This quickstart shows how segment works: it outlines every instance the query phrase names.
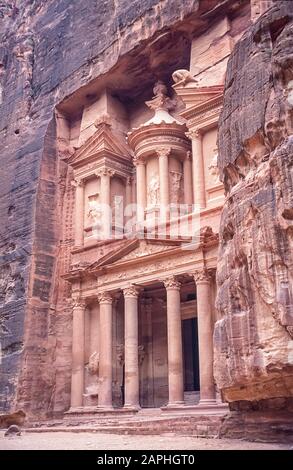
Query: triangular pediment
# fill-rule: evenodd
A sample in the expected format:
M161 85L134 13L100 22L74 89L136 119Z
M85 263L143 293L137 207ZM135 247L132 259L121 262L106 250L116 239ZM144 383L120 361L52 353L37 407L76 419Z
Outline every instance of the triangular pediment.
M71 157L68 162L68 163L74 167L79 165L86 161L92 160L93 158L102 157L113 155L124 158L131 161L132 155L131 150L125 140L112 130L110 126L106 124L101 124L98 128L96 132L90 137L86 141Z
M97 269L106 266L120 264L125 262L129 262L155 255L157 255L176 248L180 246L182 242L173 240L159 240L137 239L132 240L126 240L123 246L100 259L98 262L91 266L91 269Z
M191 82L184 86L174 86L175 91L181 98L186 106L187 110L192 107L192 108L196 107L220 97L223 95L224 87L221 85L208 86L204 87L198 87L195 83Z

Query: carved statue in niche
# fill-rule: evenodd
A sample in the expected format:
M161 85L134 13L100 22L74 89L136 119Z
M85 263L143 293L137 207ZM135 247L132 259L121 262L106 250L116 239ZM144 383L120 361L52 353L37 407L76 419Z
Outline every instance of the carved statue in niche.
M219 171L217 166L218 156L218 150L216 147L213 151L213 156L210 164L208 168L210 172L210 173L213 177L214 183L220 184L219 174Z
M139 366L141 366L144 360L146 355L145 346L143 345L139 345L138 348L138 356Z
M178 204L180 203L181 193L181 188L182 174L178 172L172 171L170 173L170 200L171 203Z
M117 227L119 226L123 227L123 196L117 195L116 194L113 198L112 205L112 219L113 225Z
M149 205L154 206L158 204L159 204L159 188L160 190L159 178L157 174L153 174L150 180L148 187L148 192L147 190L148 196Z
M88 197L88 206L87 219L88 225L93 227L97 226L100 222L101 216L101 212L98 201L98 194L96 194Z

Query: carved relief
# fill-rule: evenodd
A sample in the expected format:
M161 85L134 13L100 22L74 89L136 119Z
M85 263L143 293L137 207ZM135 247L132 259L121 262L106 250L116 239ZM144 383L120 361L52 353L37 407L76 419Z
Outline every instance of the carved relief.
M93 375L98 375L99 369L99 353L95 351L95 352L92 353L89 358L89 362L87 367L90 374Z
M219 184L220 183L218 166L217 167L218 155L218 150L216 147L213 152L213 156L211 160L211 162L208 168L210 172L210 173L213 177L213 181L215 184Z
M179 204L181 197L182 188L181 187L182 177L182 173L177 172L173 171L170 171L170 202L175 204Z
M151 206L155 206L159 204L159 198L160 186L159 177L157 174L153 174L150 179L147 191L148 201L149 205Z
M87 225L90 226L97 226L101 222L101 218L102 212L100 209L99 201L98 203L99 195L97 194L88 197L88 202L87 221Z
M113 299L113 298L109 292L105 291L98 294L98 300L100 304L103 303L112 303Z

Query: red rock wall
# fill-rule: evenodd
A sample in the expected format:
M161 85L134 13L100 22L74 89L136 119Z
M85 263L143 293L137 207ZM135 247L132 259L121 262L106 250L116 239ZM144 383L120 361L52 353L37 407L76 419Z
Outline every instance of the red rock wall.
M235 47L229 61L226 79L224 104L219 127L219 168L226 190L227 197L221 219L219 259L217 274L217 306L221 319L217 322L215 330L215 375L218 386L233 410L293 410L293 206L293 123L292 119L293 97L293 1L278 2L251 27Z

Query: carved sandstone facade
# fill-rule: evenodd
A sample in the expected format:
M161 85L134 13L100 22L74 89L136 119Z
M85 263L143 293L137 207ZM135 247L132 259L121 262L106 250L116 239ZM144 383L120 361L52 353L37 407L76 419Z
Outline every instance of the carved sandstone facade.
M242 400L260 400L268 394L257 381L257 377L281 377L283 398L286 383L291 394L289 361L284 361L287 340L292 333L291 244L290 168L287 164L292 130L292 67L281 51L289 35L289 25L278 35L288 13L279 14L268 37L265 11L282 11L267 1L226 2L189 0L180 2L180 14L169 11L168 2L149 2L150 8L139 13L117 8L104 38L115 24L113 44L104 44L102 53L92 37L82 65L77 61L83 47L80 39L73 63L64 61L64 72L43 78L49 58L32 61L32 54L38 54L42 44L27 38L24 52L17 47L13 53L25 73L25 104L13 113L13 139L31 123L30 133L39 133L44 142L24 147L27 169L23 171L21 153L15 152L18 169L11 191L22 195L18 173L30 178L37 172L32 163L35 148L43 149L34 209L36 216L34 237L17 256L17 245L6 245L0 285L2 314L0 326L4 336L3 379L0 385L0 397L3 408L24 407L33 416L93 413L137 413L141 407L184 412L227 412L227 403L237 408ZM264 64L270 63L266 39L272 45L274 90L271 89L262 138L258 130L259 113L264 105L259 92L257 104L246 115L246 122L238 126L237 116L231 121L237 93L230 64L226 80L226 104L223 111L224 87L228 61L239 40L246 42L250 29ZM269 203L260 211L261 201L270 197L258 191L273 181L276 214ZM19 291L29 300L22 323L13 322L15 313L21 311ZM267 345L271 340L276 331L278 364L272 363ZM7 212L11 230L16 223L15 204L11 202ZM1 50L1 86L8 63L6 50ZM257 76L261 89L268 90L267 68ZM12 11L7 24L23 30L16 13ZM19 275L19 266L26 266L28 250L31 257L25 280ZM24 9L22 19L27 22L40 12ZM13 101L7 79L6 91L8 112ZM243 64L250 74L246 81L254 82L253 67ZM274 226L273 237L265 229L269 220ZM17 128L17 115L24 110L25 115ZM241 134L251 123L252 135ZM2 139L12 128L3 126ZM272 385L270 397L280 396ZM96 24L90 23L84 30L93 30ZM37 95L52 86L48 95ZM264 373L265 364L275 370ZM141 29L141 16L148 19ZM75 8L71 18L77 19L78 13ZM130 22L123 26L124 13ZM221 111L221 132L217 138ZM153 26L159 16L162 24ZM239 157L234 147L243 152Z

